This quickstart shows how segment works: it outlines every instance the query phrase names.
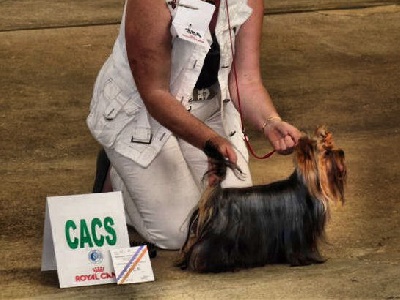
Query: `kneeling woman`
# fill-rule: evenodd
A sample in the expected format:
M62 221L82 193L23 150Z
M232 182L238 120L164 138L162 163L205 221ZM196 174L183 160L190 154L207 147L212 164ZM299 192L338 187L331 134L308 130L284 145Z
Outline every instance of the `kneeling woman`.
M207 157L203 151L207 141L212 142L223 156L240 167L247 175L244 181L238 179L232 174L227 175L224 186L248 186L252 184L248 163L248 156L241 128L241 119L238 110L238 90L241 98L240 108L243 118L258 128L279 153L291 152L300 135L296 128L281 120L262 82L259 65L261 32L263 17L263 0L217 0L211 3L198 0L158 1L127 0L119 33L112 52L97 77L87 123L94 137L104 148L111 163L109 173L112 189L122 191L128 224L133 226L143 238L161 248L176 249L181 247L186 237L188 217L200 198L202 190L202 179L208 167Z

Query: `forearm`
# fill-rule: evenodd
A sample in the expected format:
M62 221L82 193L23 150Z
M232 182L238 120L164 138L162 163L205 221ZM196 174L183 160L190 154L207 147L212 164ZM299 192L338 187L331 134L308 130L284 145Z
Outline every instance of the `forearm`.
M264 124L272 117L278 117L278 114L273 104L269 94L263 85L260 70L260 45L264 10L262 1L254 0L248 0L248 4L253 8L253 12L251 16L241 28L235 40L235 54L231 73L229 77L229 88L231 96L238 109L239 107L244 118L257 128L262 129ZM240 108L239 105L239 100L237 96L237 91L236 82L239 86L240 98Z
M267 91L261 83L249 82L247 84L239 85L241 104L239 108L244 119L248 121L261 131L270 142L277 152L283 154L287 154L292 151L300 136L300 132L294 127L288 123L282 121L277 112ZM230 88L232 91L234 102L238 103L236 93L236 84L231 84Z
M263 85L261 81L251 81L243 83L238 81L239 85L240 105L237 93L236 82L234 78L231 78L229 87L232 99L236 107L240 112L245 120L247 121L255 127L261 130L265 124L267 122L278 119L279 115L268 92Z
M162 90L156 90L142 96L147 109L151 116L161 124L172 132L178 137L183 139L194 146L200 149L204 149L205 144L207 140L214 139L218 134L210 128L187 111L184 106L171 95L168 91Z

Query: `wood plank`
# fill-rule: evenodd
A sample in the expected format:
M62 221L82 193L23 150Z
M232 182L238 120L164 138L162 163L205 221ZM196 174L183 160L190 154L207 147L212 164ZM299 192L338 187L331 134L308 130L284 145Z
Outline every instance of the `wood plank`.
M339 9L346 9L377 6L384 5L396 4L400 4L400 0L383 0L379 1L373 0L352 0L348 1L342 0L318 0L314 1L308 0L264 0L264 4L266 13L277 13L298 12L307 11Z
M47 0L21 0L19 1L4 1L0 2L0 31L46 28L65 27L94 25L101 24L116 24L120 22L123 6L125 0L61 0L57 1ZM349 1L341 0L320 0L316 1L304 0L285 0L281 1L277 0L264 0L265 8L265 13L270 14L320 10L375 6L379 5L400 4L400 0L353 0Z

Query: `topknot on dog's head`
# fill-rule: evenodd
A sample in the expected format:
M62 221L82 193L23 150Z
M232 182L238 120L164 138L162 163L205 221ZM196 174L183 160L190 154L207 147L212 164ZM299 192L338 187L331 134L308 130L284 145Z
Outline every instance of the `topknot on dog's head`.
M317 147L319 151L326 150L332 150L334 146L333 137L332 133L329 131L325 125L322 125L316 128L315 134L317 141Z

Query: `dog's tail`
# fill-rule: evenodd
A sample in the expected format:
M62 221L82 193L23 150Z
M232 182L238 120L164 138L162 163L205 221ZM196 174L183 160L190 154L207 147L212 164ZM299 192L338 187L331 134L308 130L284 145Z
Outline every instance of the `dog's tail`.
M243 178L243 173L237 165L231 162L222 155L214 144L207 142L206 146L204 150L209 160L209 170L204 174L204 179L208 179L210 175L213 179L209 181L210 183L202 195L195 210L192 214L189 223L189 227L187 237L185 242L181 249L179 256L175 262L175 265L183 269L193 269L200 270L202 269L201 264L202 260L197 257L196 253L193 253L198 245L202 240L218 210L218 204L220 201L222 190L221 183L226 178L227 170L231 169L238 178Z
M230 161L221 154L216 146L212 142L208 141L204 150L209 160L209 168L204 177L213 176L213 180L210 183L208 188L204 192L198 204L197 215L198 213L197 228L206 228L208 223L213 217L215 213L214 208L218 206L217 203L220 198L222 190L221 184L225 179L227 174L227 170L230 169L238 179L243 180L244 175L241 169L234 163ZM199 237L200 232L197 233Z
M243 177L243 173L241 169L234 163L230 161L221 154L215 144L214 145L211 141L207 141L205 146L204 151L207 156L209 160L210 168L206 173L205 178L212 175L214 180L210 183L212 187L216 187L220 186L221 182L226 178L227 169L231 169L237 178L241 179Z

